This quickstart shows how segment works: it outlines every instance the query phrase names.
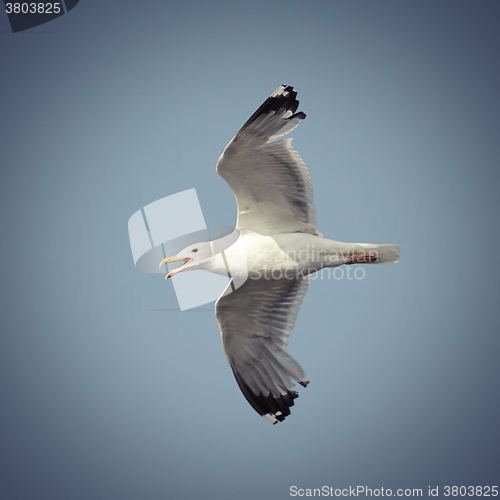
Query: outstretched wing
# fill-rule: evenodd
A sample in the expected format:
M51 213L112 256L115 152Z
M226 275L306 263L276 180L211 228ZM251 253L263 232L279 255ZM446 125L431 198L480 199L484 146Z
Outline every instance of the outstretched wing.
M238 209L237 229L250 229L264 235L293 232L320 234L316 228L316 218L311 177L304 162L291 144L292 139L274 140L292 131L306 115L302 112L296 112L299 102L296 98L297 94L292 87L283 85L276 90L259 108L250 118L226 147L217 164L217 171L229 185L235 196Z
M295 324L298 312L309 283L309 277L296 279L258 280L249 279L237 290L227 295L222 294L215 306L216 317L220 330L224 350L237 382L246 399L257 412L273 423L284 420L290 413L289 409L298 395L293 388L292 378L305 387L308 383L302 368L287 352L288 337Z

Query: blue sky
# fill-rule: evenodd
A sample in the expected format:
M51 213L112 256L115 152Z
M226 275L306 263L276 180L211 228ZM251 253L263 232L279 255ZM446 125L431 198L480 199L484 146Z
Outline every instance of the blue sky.
M0 16L1 235L2 276L0 358L2 497L10 500L53 499L286 499L292 485L302 488L365 486L376 488L418 488L498 484L500 432L498 262L500 68L497 2L301 1L286 2L105 2L82 0L69 14L26 32L10 34L7 15ZM273 427L257 416L240 393L224 357L212 305L180 313L171 282L135 270L127 237L127 219L143 206L171 194L195 187L208 225L229 226L236 222L233 193L215 172L215 163L228 141L268 95L283 83L296 87L306 119L291 135L313 178L319 230L336 240L401 244L401 262L394 266L368 266L364 280L315 278L306 296L288 348L310 378L286 421Z

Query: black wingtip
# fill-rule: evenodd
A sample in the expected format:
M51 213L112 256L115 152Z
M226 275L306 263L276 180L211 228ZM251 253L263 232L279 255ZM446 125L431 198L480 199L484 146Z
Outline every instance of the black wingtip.
M266 99L266 100L245 123L241 128L240 131L246 128L260 116L268 113L272 111L284 110L291 111L293 115L288 118L294 118L303 119L306 117L305 113L301 112L296 113L299 103L297 99L297 92L293 90L293 86L282 85Z
M303 112L301 111L294 114L288 118L290 120L294 118L300 119L304 119L306 118L306 114Z
M243 380L239 374L233 370L233 373L240 389L247 400L256 412L274 424L278 421L284 421L291 413L289 408L294 406L294 400L300 395L295 391L289 391L285 394L280 395L280 397L276 398L270 394L268 396L264 396L261 394L255 395L248 385Z

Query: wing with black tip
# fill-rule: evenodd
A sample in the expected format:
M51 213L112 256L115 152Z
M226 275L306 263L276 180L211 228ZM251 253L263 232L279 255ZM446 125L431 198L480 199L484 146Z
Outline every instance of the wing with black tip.
M217 164L217 171L229 185L235 196L238 209L237 229L247 228L265 235L294 232L320 234L316 227L316 215L313 203L313 191L311 178L306 166L298 153L291 145L293 139L275 140L294 130L306 115L302 112L296 112L299 102L296 98L297 94L292 87L283 85L274 92L247 121L225 149Z
M284 420L290 413L290 407L294 405L294 400L298 395L294 388L293 379L305 387L308 383L303 369L287 352L288 337L295 324L298 312L309 283L309 277L296 279L262 280L249 279L235 291L218 299L215 310L224 350L237 382L246 399L258 413L273 423Z

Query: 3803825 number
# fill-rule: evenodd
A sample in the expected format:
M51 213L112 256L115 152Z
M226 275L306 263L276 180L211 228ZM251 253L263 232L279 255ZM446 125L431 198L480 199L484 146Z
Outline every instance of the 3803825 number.
M465 496L473 496L494 497L498 496L498 486L444 486L444 496L448 497L449 496L457 497L458 496L464 497Z
M32 2L30 3L6 3L6 13L9 14L13 13L16 14L26 14L30 13L32 14L36 13L41 14L59 14L61 11L61 2L53 3L38 3Z

